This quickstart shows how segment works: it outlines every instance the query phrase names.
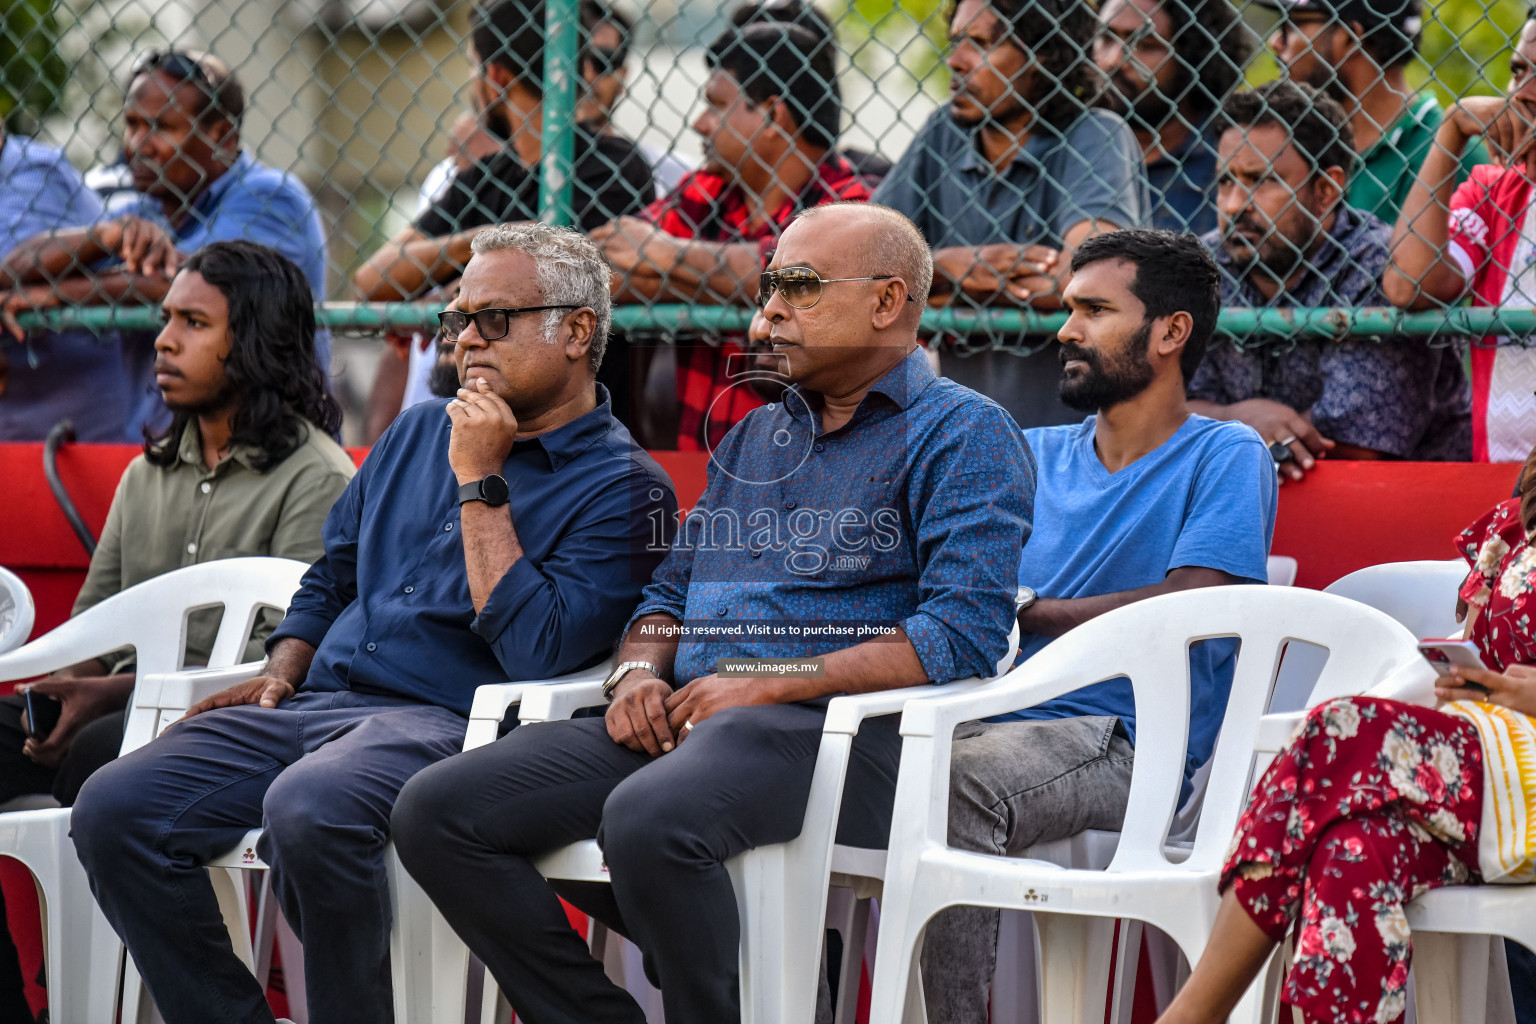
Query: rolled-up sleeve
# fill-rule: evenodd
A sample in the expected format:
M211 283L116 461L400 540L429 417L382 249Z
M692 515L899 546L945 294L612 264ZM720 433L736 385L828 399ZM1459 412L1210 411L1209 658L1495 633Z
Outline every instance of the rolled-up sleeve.
M305 574L283 620L266 640L268 654L281 639L292 636L318 648L331 626L357 595L357 556L362 510L371 463L382 446L381 442L343 490L326 517L322 533L323 553Z
M621 482L581 509L548 556L537 566L528 557L515 562L493 589L470 628L488 642L510 679L538 679L573 671L608 653L665 552L653 543L658 514L663 522L675 520L676 500L670 482L635 471L627 487ZM662 498L649 497L660 490Z
M1037 464L1021 430L1004 410L990 403L949 418L935 434L935 449L920 460L913 474L911 499L918 546L919 606L902 624L931 682L940 683L972 676L990 676L1005 654L1014 616L1014 600L1022 548L1031 533Z

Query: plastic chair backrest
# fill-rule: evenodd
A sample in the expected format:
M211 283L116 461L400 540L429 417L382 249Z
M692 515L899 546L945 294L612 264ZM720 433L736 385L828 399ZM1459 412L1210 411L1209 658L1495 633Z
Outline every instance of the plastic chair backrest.
M1393 562L1366 567L1343 577L1327 587L1324 592L1352 599L1382 611L1397 620L1419 639L1459 636L1463 627L1454 618L1458 589L1468 574L1468 567L1464 559Z
M1132 681L1136 708L1138 742L1127 811L1111 870L1172 866L1163 849L1175 814L1184 771L1188 737L1189 645L1198 640L1235 636L1241 640L1231 692L1215 750L1194 847L1184 866L1202 871L1218 868L1246 797L1261 716L1265 713L1285 644L1299 639L1331 651L1320 684L1358 693L1419 658L1412 635L1389 616L1353 601L1300 588L1242 586L1206 588L1156 597L1111 611L1065 634L1016 670L1043 679L1071 679L1078 687L1124 675ZM1198 623L1199 632L1189 632L1185 623Z
M29 636L35 620L35 607L30 591L20 577L0 567L0 654L20 647Z

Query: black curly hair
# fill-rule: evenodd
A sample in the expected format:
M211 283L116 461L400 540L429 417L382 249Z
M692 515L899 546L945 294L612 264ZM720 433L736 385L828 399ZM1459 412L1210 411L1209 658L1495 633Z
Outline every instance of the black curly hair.
M230 443L257 450L251 466L262 472L291 455L307 439L306 428L295 416L330 436L338 433L343 412L328 390L325 375L316 358L316 324L311 288L302 271L292 261L267 246L240 240L210 243L191 255L180 272L197 273L222 293L229 307L228 325L230 352L224 364L228 392L237 405L231 423ZM182 435L195 412L179 411L166 431L156 435L147 425L144 429L144 452L149 463L164 468L175 464Z
M1037 71L1029 95L1024 98L1035 113L1035 121L1063 132L1097 99L1101 87L1090 49L1098 26L1098 15L1086 0L987 0L988 6L1009 26L1008 33L1014 42L1030 56ZM949 20L952 24L958 3L949 8Z
M1192 115L1197 126L1218 111L1225 98L1244 81L1244 69L1255 53L1257 41L1229 0L1163 0L1161 7L1168 13L1174 32L1171 42L1180 73L1173 99Z

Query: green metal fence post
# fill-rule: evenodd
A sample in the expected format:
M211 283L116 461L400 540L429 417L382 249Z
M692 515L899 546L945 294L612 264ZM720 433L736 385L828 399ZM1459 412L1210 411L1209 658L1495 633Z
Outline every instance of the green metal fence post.
M578 62L579 0L545 0L545 51L539 206L541 220L547 223L570 226L574 219L571 199L573 172L576 95L580 80Z

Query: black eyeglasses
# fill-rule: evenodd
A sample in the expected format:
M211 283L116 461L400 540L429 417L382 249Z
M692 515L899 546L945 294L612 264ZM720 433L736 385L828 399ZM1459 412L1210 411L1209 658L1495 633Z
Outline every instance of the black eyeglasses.
M829 283L899 279L897 275L882 275L837 279L822 279L813 269L806 267L793 267L774 271L768 271L760 273L758 300L759 306L766 306L776 290L792 308L805 309L813 307L821 298L823 286ZM907 301L914 301L909 293Z
M445 341L457 343L461 333L472 319L481 339L487 341L501 340L507 336L512 316L528 313L566 309L578 309L583 307L572 304L510 308L484 308L472 313L467 313L455 310L445 310L437 314Z
M164 72L179 82L194 78L210 88L214 85L209 76L208 72L199 61L190 55L173 49L147 51L134 61L130 75L131 79L152 71Z

